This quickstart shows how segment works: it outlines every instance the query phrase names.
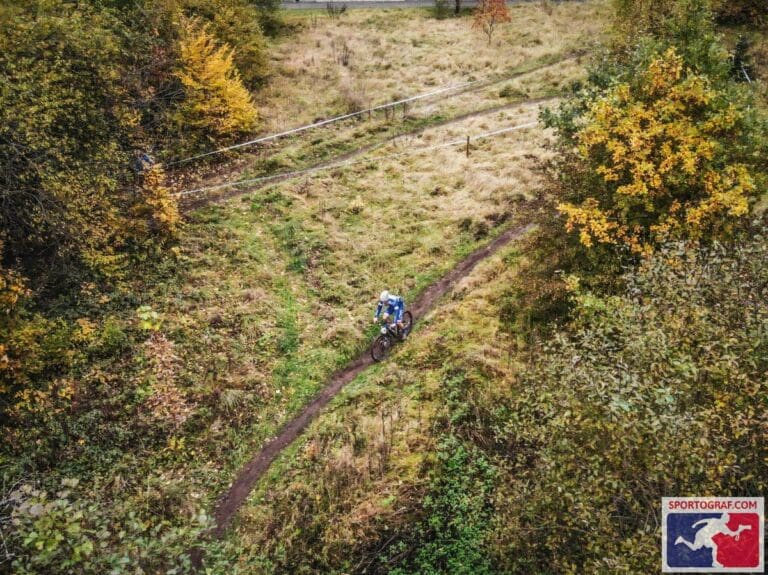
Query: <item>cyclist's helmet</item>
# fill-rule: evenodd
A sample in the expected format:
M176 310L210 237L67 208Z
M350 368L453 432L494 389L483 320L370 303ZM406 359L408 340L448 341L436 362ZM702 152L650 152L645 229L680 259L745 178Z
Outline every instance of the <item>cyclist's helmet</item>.
M388 301L390 297L390 293L386 290L385 290L381 292L380 297L380 302L384 303Z

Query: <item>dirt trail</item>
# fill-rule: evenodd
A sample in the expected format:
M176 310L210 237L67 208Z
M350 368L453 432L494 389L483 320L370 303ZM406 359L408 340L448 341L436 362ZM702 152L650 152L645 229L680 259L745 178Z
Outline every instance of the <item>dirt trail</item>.
M291 444L343 387L373 363L369 352L367 349L362 355L332 377L329 384L291 421L253 457L249 463L244 466L229 489L220 499L214 511L216 526L212 534L218 538L225 532L239 508L244 502L257 482L263 475L280 452ZM476 250L438 281L426 289L413 303L409 308L416 322L420 318L461 279L469 274L477 264L528 231L532 227L530 224L508 229L487 245Z
M549 96L495 106L462 114L457 116L436 122L430 125L407 132L391 136L382 141L369 144L302 169L298 173L276 174L272 179L243 186L236 186L221 192L214 192L209 194L201 193L179 200L183 212L187 213L211 204L217 203L292 179L303 177L305 170L316 170L331 166L337 163L355 158L375 149L402 138L416 136L423 133L427 130L442 127L463 121L468 119L524 106L532 106L557 99L557 96Z
M545 96L522 101L518 101L464 113L406 132L390 136L383 140L369 144L310 166L303 169L316 169L325 167L336 162L353 158L401 138L419 135L427 130L446 126L472 118L521 106L535 105L555 99L559 96ZM299 176L289 174L284 177L276 177L268 181L247 186L233 188L223 192L207 194L203 193L184 198L180 202L183 212L189 212L199 208L285 181ZM500 78L492 79L434 98L432 103L490 87L494 85L532 74L541 70L581 57L584 53L577 51L572 51L551 62L545 63L525 71L516 72ZM197 187L204 187L221 183L245 168L245 164L253 154L247 154L231 163L226 163L215 170L207 177L197 183Z

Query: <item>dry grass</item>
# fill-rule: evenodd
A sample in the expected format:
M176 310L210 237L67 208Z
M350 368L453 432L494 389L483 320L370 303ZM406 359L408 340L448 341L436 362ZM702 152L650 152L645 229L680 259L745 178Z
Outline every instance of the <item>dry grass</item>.
M216 177L190 171L178 189L190 189L232 180L238 172L251 177L301 169L368 145L380 143L393 136L464 115L498 108L512 103L562 94L572 82L584 77L583 56L575 55L596 38L603 1L556 5L550 16L536 4L521 4L512 9L517 18L498 39L499 45L489 49L486 42L470 28L470 18L435 20L422 10L354 10L337 20L298 13L290 16L304 26L302 31L282 42L274 66L277 74L257 97L262 107L262 133L271 133L471 80L492 80L469 89L414 102L395 110L381 111L272 142L263 148L252 148ZM378 63L376 58L404 62L404 68ZM529 29L511 34L511 27L525 25ZM402 39L411 37L408 48L400 46ZM456 61L457 67L446 67L445 61ZM340 29L350 38L339 38ZM339 62L348 56L348 65ZM409 61L414 70L406 69Z
M551 55L564 54L592 43L600 34L604 1L555 4L550 15L538 3L525 3L511 7L512 23L501 28L489 48L483 35L470 30L471 20L467 18L436 20L425 10L354 10L336 19L299 12L288 15L291 22L302 25L302 32L279 46L273 62L275 74L260 97L265 132L275 131L346 111L350 94L363 105L378 104L470 80L494 77L523 64ZM339 62L340 45L351 51L347 66Z
M469 158L463 145L421 152L426 147L509 126L523 124L536 118L539 106L522 106L485 116L473 118L445 127L426 130L420 137L394 142L368 155L370 161L350 167L327 171L302 180L273 187L268 193L278 191L291 202L290 217L300 222L304 232L321 239L329 254L306 269L309 284L321 293L344 286L344 309L357 317L366 317L365 309L386 275L391 289L408 294L420 285L432 270L442 269L466 243L481 239L498 224L514 215L516 203L531 197L538 184L535 161L547 155L544 145L546 137L537 129L514 132L472 143ZM377 160L391 154L404 154L396 159ZM467 228L461 225L467 218L473 223Z

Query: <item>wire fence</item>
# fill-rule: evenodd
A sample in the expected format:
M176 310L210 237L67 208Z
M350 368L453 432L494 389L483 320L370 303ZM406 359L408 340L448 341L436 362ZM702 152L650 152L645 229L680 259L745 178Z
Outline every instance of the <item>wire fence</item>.
M219 154L278 139L284 137L363 115L390 108L435 96L443 93L468 87L481 82L485 80L476 80L442 88L438 90L354 112L338 116L309 124L278 133L235 144L167 163L167 166L178 165L206 157Z
M509 74L498 77L479 79L443 87L436 90L418 95L330 118L277 133L238 143L170 162L165 163L166 167L179 165L200 159L271 141L317 128L383 110L392 109L398 106L405 106L410 103L430 98L453 91L459 92L474 86L483 87L506 81L573 58L573 55L548 62L528 70Z
M469 148L470 142L494 137L515 131L532 128L538 125L538 121L533 121L520 125L510 126L496 130L438 144L372 158L355 158L295 171L287 172L254 178L229 182L178 192L173 195L180 198L196 194L201 194L236 187L247 186L264 183L275 180L288 179L327 170L333 170L359 164L384 161L400 157L414 155L438 149L464 145Z

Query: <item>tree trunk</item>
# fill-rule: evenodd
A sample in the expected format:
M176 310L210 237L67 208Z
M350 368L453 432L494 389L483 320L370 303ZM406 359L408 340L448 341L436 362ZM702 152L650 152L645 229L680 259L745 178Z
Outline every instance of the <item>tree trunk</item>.
M460 13L461 5L461 0L455 0L455 8L454 12L457 17Z

